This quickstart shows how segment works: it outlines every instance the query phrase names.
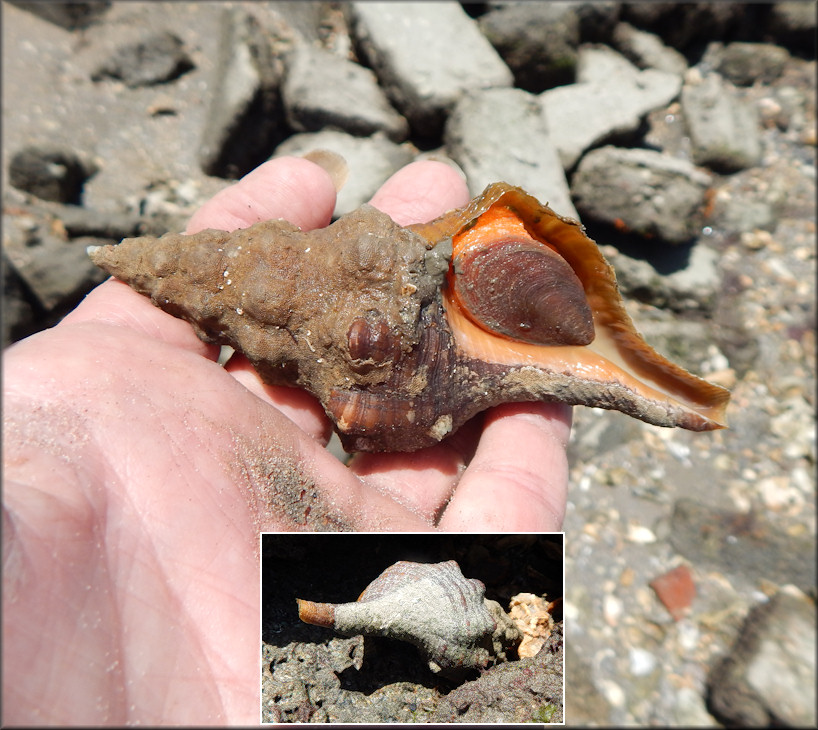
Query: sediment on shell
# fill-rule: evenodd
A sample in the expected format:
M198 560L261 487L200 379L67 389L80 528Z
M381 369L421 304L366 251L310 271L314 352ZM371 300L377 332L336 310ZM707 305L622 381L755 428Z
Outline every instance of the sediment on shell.
M170 314L188 320L203 341L230 346L246 355L265 384L303 387L321 402L347 451L412 451L436 444L484 409L506 402L553 401L618 410L652 424L703 431L724 427L728 391L694 376L660 356L637 333L624 308L611 267L577 222L562 218L517 188L496 182L468 205L428 223L402 228L385 215L366 205L324 229L304 232L284 221L267 221L231 233L209 230L195 234L127 239L117 246L94 247L90 254L95 263L132 286ZM531 282L524 277L557 257L574 272L572 276L553 275L554 286L571 277L571 289L555 293L553 301L570 302L572 336L560 345L563 325L551 316L547 271ZM480 292L498 286L501 278L481 275L469 282L481 262L505 262L504 245L516 262L514 278L500 282L512 295L496 292L486 300ZM528 311L517 299L532 296L532 323L514 323ZM497 311L511 296L515 308L510 321ZM531 333L515 340L514 330ZM483 245L490 247L486 259L480 252Z

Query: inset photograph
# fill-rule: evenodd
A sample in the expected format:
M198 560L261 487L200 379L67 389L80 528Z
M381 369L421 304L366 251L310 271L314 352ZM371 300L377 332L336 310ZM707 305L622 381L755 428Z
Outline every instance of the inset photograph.
M261 660L261 723L312 722L345 723L428 722L509 723L563 723L563 654L564 534L282 534L261 535Z

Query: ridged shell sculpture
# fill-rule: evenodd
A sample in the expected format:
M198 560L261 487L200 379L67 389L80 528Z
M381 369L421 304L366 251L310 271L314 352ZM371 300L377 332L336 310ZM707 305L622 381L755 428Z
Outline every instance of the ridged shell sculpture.
M692 375L654 352L636 331L623 305L612 269L578 222L562 217L520 189L495 182L464 208L454 210L429 223L402 227L371 206L363 206L324 229L305 232L282 220L266 221L231 233L216 231L127 239L118 245L89 248L93 261L175 316L188 320L204 342L230 345L247 356L265 383L303 387L320 400L347 451L410 451L433 445L485 408L506 402L543 400L615 409L656 425L701 431L722 428L729 392Z
M433 564L400 561L389 567L365 589L356 602L339 604L319 603L297 599L299 618L306 623L328 627L348 636L360 634L390 637L411 643L419 649L433 672L486 667L492 658L492 636L497 626L484 599L485 586L478 580L465 578L455 560Z

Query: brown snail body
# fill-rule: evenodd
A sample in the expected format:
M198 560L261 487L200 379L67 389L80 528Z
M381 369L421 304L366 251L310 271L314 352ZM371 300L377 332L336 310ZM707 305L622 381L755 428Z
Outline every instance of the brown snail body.
M231 345L248 357L265 383L303 387L320 400L348 451L411 451L435 444L481 410L503 402L549 400L618 410L653 424L701 431L722 428L729 392L696 377L658 355L636 332L619 295L613 271L579 223L561 217L518 188L495 182L469 204L426 224L401 227L372 207L364 206L323 229L305 232L283 221L267 221L231 233L209 230L192 235L168 234L160 238L142 237L90 250L94 262L150 298L159 307L190 322L203 341Z
M465 578L455 560L430 564L401 561L389 567L365 589L356 602L339 604L318 603L297 599L299 618L306 623L328 627L348 636L359 634L390 637L414 644L421 652L433 671L487 667L492 657L492 635L497 625L484 600L485 586L478 580Z

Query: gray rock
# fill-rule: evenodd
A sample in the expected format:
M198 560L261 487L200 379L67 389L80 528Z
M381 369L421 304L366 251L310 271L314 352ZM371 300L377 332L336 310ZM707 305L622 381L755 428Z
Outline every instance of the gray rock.
M696 565L708 566L732 576L732 580L755 586L763 579L780 585L791 583L806 591L814 590L816 562L814 536L789 534L772 513L763 511L751 512L715 509L690 498L681 498L675 503L670 524L670 542L675 550ZM759 443L770 436L770 416L754 408L730 427L748 434L748 443Z
M574 6L562 3L535 3L527 2L511 4L492 10L479 18L479 27L514 73L516 87L538 94L548 88L573 82L579 41L580 23L578 11ZM542 38L549 38L545 44Z
M760 189L754 184L755 178L754 171L750 170L729 176L724 183L714 188L712 209L706 223L713 228L734 233L740 233L758 230L773 230L777 222L778 212L783 202L781 193L771 186Z
M780 43L786 46L791 50L808 58L815 58L816 50L816 3L795 0L773 3L771 7L766 30Z
M185 51L182 39L170 32L152 34L133 44L120 48L92 74L92 80L99 81L108 78L121 80L131 88L154 85L173 80L194 68L193 62Z
M275 150L275 156L294 155L299 156L316 149L326 149L341 155L346 161L349 167L349 175L347 183L338 194L334 215L336 217L352 211L370 199L384 181L398 170L413 160L414 154L411 146L394 144L382 134L377 134L370 137L358 137L342 132L328 130L323 132L294 135L288 139Z
M35 313L25 293L25 286L4 253L2 253L2 263L0 267L0 273L2 284L2 311L3 315L0 319L0 324L2 328L2 340L0 347L5 348L14 342L30 333L39 329L35 324Z
M81 206L47 202L28 202L13 200L8 195L5 201L15 209L15 215L23 216L31 220L47 221L46 225L53 230L64 231L68 239L87 236L118 241L126 237L150 234L160 235L170 229L165 227L161 230L151 221L147 221L144 216L118 211L102 211Z
M512 73L479 29L457 2L425 3L355 2L348 6L353 33L360 49L378 76L392 102L407 117L416 135L427 138L434 137L442 128L446 114L462 95L483 88L512 85Z
M701 244L697 244L692 246L685 266L665 276L661 290L667 300L662 306L679 311L700 310L709 311L713 308L721 282L721 278L718 266L720 257L718 252L712 248Z
M669 156L689 160L691 156L689 136L683 120L680 104L674 100L669 106L655 110L648 114L646 119L647 129L640 146L661 151Z
M327 128L334 128L359 136L367 136L381 131L394 141L402 141L408 135L408 123L389 103L386 96L378 85L374 73L361 66L322 49L305 44L299 44L289 57L286 79L282 88L282 97L289 125L298 132L312 132Z
M757 81L764 83L771 83L780 77L791 57L786 49L772 44L735 42L725 46L719 43L710 44L701 62L711 65L725 78L737 86L750 86Z
M714 188L711 213L707 221L713 228L728 232L744 233L760 229L772 231L777 227L787 226L792 220L803 217L814 220L815 202L815 181L813 172L810 168L778 161L764 168L765 175L759 175L759 168L754 168L727 176ZM775 233L776 240L785 241L795 234L790 230Z
M675 244L687 242L700 233L702 225L701 209L710 178L687 161L676 159L651 150L617 148L608 146L589 152L580 162L572 182L572 191L576 205L582 215L621 228L646 238L656 237L663 241Z
M729 2L689 3L661 2L622 3L622 19L631 23L635 26L659 35L668 45L683 51L707 40L717 37L722 37L741 23L748 12L746 4Z
M25 2L21 1L14 4L54 24L70 30L84 28L97 21L105 14L111 4L110 2Z
M445 139L449 153L465 172L472 195L478 195L489 183L503 181L523 188L542 202L546 202L559 214L576 218L577 213L572 202L557 151L551 141L542 111L536 97L520 89L491 89L477 92L462 98L455 107L446 124Z
M714 73L702 76L690 73L681 93L682 108L691 142L693 161L719 172L729 173L759 164L762 154L759 126L756 111L739 97L735 86Z
M87 179L96 172L96 168L83 160L71 150L52 147L41 147L33 146L24 148L13 155L9 165L9 182L15 187L45 200L64 203L79 204L82 197L83 187Z
M580 49L577 66L577 83L618 83L635 81L639 76L641 70L620 53L604 45L585 45Z
M687 69L688 65L684 56L676 50L665 45L658 36L638 29L627 23L621 22L614 28L612 40L618 49L639 68L653 68L670 73L683 74Z
M618 54L610 52L604 56L596 55L603 63L585 61L584 78L593 80L560 87L543 92L539 97L545 111L550 136L566 169L572 168L585 150L615 136L634 132L639 126L642 117L652 110L663 107L676 97L681 87L681 79L676 75L653 69L640 71ZM609 70L602 73L602 66ZM583 51L579 62L583 63Z
M777 219L774 209L766 200L750 200L738 198L731 198L716 204L711 220L715 227L734 233L742 233L757 230L772 230L775 226Z
M728 657L714 667L709 678L709 705L711 711L727 726L771 726L814 727L816 723L816 640L815 603L797 588L791 585L782 587L767 603L758 606L750 612Z
M75 305L84 293L108 277L91 262L86 253L86 246L104 242L99 239L81 238L67 241L26 217L10 218L5 232L4 251L8 260L21 280L36 299L38 305L46 312L65 309Z
M214 65L209 107L199 151L199 160L204 173L227 178L237 178L248 172L266 159L284 134L283 118L278 89L284 68L274 60L267 38L255 19L240 10L225 9L223 17L219 53Z
M701 317L682 317L678 314L654 307L649 310L639 307L638 320L638 331L653 348L666 358L693 373L702 374L702 365L712 358L714 346L710 325ZM644 440L644 431L637 428L630 436L638 441ZM666 527L666 522L655 524L657 535ZM674 488L679 486L674 482ZM657 576L652 574L651 579Z
M322 27L327 20L330 11L329 3L292 1L284 0L280 2L266 4L265 10L276 16L278 21L284 23L285 35L291 34L302 42L314 44L320 43L323 35L322 30L327 30L326 26ZM277 25L276 20L270 19L272 25ZM269 24L262 21L265 26Z
M592 424L579 429L573 433L568 445L567 452L569 463L573 464L587 462L591 462L602 454L616 449L629 441L642 438L642 433L637 423L632 419L612 420L614 419L595 418ZM571 684L576 687L579 683L579 678L571 670ZM609 257L609 262L613 263Z
M721 281L718 269L719 253L701 244L691 246L672 250L653 251L647 254L647 258L635 258L606 246L603 250L609 262L614 267L621 292L627 297L639 300L657 307L680 311L712 311ZM683 359L679 353L674 353L674 359Z

